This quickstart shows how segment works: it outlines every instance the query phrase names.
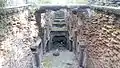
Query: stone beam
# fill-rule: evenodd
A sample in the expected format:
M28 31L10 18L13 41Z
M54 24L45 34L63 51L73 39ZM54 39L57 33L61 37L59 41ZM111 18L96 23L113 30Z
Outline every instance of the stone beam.
M45 13L47 9L48 10L51 10L56 11L60 9L67 9L80 8L89 8L89 6L85 4L79 4L73 5L75 4L67 5L49 5L51 4L47 5L49 4L45 5L47 4L43 4L39 6L41 7L36 11L40 13Z
M116 14L120 15L120 7L116 7L106 6L101 6L95 5L91 5L90 8L95 10L99 10L105 12Z
M26 4L25 5L17 6L4 7L0 7L0 14L7 14L16 13L20 11L27 10L28 10L28 8L32 5Z

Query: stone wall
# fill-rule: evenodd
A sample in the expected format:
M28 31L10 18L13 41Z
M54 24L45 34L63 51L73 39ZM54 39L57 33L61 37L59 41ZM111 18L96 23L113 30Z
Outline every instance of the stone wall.
M89 0L89 4L94 5L109 6L117 7L120 6L120 1L118 0Z
M0 12L0 68L32 68L32 55L30 50L30 46L31 46L35 43L36 39L37 36L38 38L38 26L37 28L36 23L34 17L30 12L30 10L28 6L27 7L23 6L25 7L10 8L9 10L9 8L2 10L4 12Z
M119 48L120 42L119 44L120 40L120 25L119 21L120 17L119 15L110 14L106 13L99 12L95 13L95 14L90 21L90 23L88 24L84 24L88 27L86 29L88 30L82 34L85 36L86 36L86 38L88 41L88 53L89 57L93 59L95 63L93 64L97 65L94 67L99 68L119 68L120 66L119 61L120 63L119 58L120 60Z
M72 25L71 24L72 31L75 30L76 32L77 33L72 35L76 35L77 35L76 46L77 44L76 48L77 50L77 54L79 54L80 49L77 49L78 48L82 47L79 45L81 45L81 41L86 43L87 45L87 50L86 52L88 56L87 61L87 68L119 68L120 66L120 47L119 49L120 41L120 22L119 24L120 20L119 21L120 17L119 15L111 14L103 12L99 11L101 12L97 11L99 12L94 12L90 18L87 18L84 14L78 13L76 15L74 14L71 15L71 19L69 19L74 21L71 21ZM72 37L75 38L74 36Z

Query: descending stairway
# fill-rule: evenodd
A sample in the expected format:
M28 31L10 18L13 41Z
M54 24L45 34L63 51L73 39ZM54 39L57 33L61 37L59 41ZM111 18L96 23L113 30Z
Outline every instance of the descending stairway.
M65 17L63 11L56 11L55 14L54 23L53 21L51 31L67 31L67 25L66 27Z
M68 49L62 46L64 48L59 48L60 47L56 44L52 45L54 44L49 45L52 46L53 46L52 49L53 49L53 50L50 51L46 53L43 57L43 59L41 63L42 67L43 68L78 68L78 65L76 60L75 55L74 53L69 51L70 50L66 50ZM66 27L67 23L65 21L65 15L63 11L57 10L59 11L57 11L53 14L55 14L54 22L52 22L51 32L57 33L58 31L59 33L60 35L60 32L64 32L63 33L68 31L67 26ZM61 35L57 37L52 40L52 44L54 42L55 42L62 45L60 40L62 40L63 43L63 41L66 42L63 37L65 36ZM56 56L53 54L56 53L56 50L58 49L58 55ZM54 47L56 46L58 48L55 49L54 50L53 48ZM64 44L66 46L70 44Z

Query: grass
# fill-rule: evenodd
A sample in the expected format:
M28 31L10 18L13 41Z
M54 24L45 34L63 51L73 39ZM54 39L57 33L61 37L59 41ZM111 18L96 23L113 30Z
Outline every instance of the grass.
M65 1L66 4L70 3L74 3L78 4L81 3L79 4L84 3L84 4L89 2L87 1L89 0L40 0L40 3L44 4L48 3L46 4L57 3L64 3Z
M44 68L52 68L52 65L51 58L48 58L44 59L42 63L43 63Z
M6 2L5 0L0 0L0 7L4 7Z

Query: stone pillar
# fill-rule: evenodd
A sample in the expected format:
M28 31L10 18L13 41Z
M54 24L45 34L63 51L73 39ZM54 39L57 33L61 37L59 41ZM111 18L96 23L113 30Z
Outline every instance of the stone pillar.
M66 47L69 51L71 48L70 49L71 45L70 47L70 41L68 35L68 33L65 37L67 38L67 43Z
M74 39L73 37L74 41L74 52L76 55L76 51L77 43L77 30L74 30Z
M47 42L47 38L46 40L47 34L47 28L45 26L44 30L44 34L43 41L43 54L45 54L46 50L45 49Z
M79 63L79 67L81 68L85 68L86 66L86 57L87 59L86 52L86 44L84 42L80 42L80 54Z
M50 39L48 45L48 51L50 51L51 47L52 43L51 45L52 41L53 35L50 35Z
M32 52L32 63L33 61L32 65L33 63L33 68L42 68L40 67L41 59L43 54L43 50L42 46L41 39L38 38L38 39L34 45L30 47L32 48L30 48Z
M72 40L68 40L69 42L69 50L72 51L73 51L73 45Z
M31 46L31 50L33 55L32 61L33 61L32 65L33 63L33 68L40 68L40 60L39 55L37 49L36 45L35 47L34 45L32 48Z

